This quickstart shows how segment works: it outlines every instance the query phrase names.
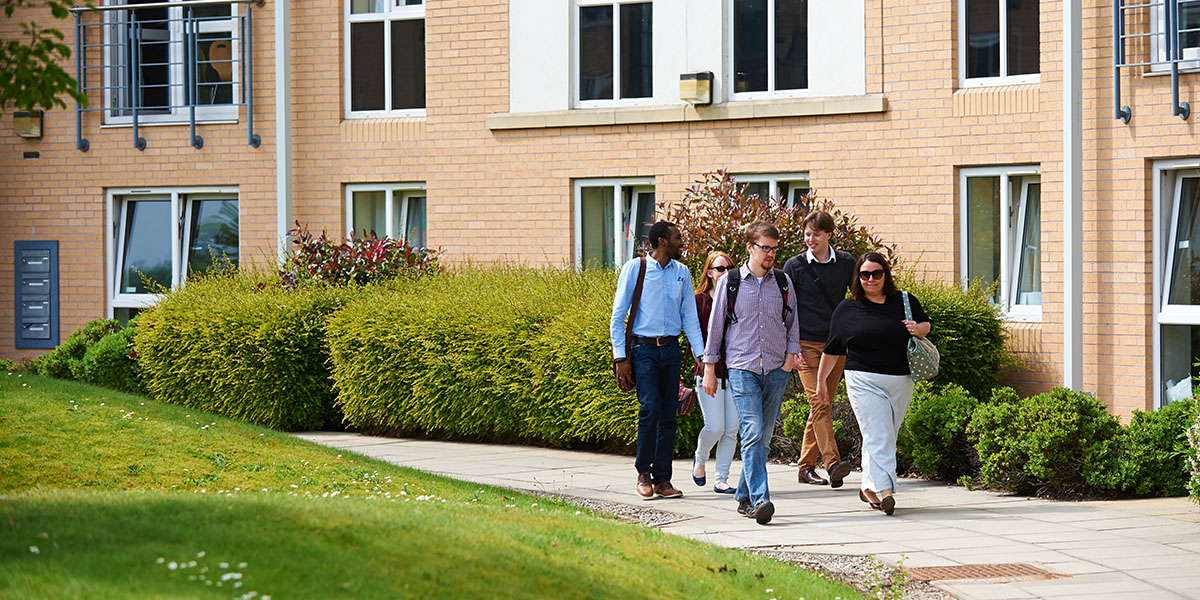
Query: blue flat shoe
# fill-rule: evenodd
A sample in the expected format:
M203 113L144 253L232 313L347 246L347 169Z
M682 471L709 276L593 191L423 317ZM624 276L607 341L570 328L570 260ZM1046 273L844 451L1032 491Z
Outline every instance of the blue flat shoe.
M694 474L696 462L693 458L693 474L692 478L695 484L699 487L705 486L706 482L706 477L696 477Z
M726 488L722 489L714 485L713 491L720 494L732 494L736 493L736 488L727 486Z

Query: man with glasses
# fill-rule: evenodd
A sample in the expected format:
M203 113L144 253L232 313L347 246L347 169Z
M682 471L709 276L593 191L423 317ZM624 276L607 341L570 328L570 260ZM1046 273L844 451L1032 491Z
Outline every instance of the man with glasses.
M738 512L764 525L770 522L775 510L770 498L767 479L766 460L790 371L794 368L800 351L799 330L796 318L794 289L786 274L773 267L779 247L779 233L776 226L758 220L746 227L748 259L743 266L726 274L718 282L709 324L709 334L703 358L705 365L703 387L710 396L716 392L715 364L724 356L734 403L738 411L743 467L735 497L738 501Z
M693 349L703 348L703 342L688 268L678 261L682 251L682 238L677 226L665 221L653 223L647 235L652 251L648 257L630 259L621 269L611 315L610 332L614 363L619 383L635 382L639 405L635 466L638 474L636 492L644 498L658 497L679 498L683 494L670 483L677 427L676 414L681 373L681 354L678 338L682 329ZM634 321L627 357L626 316ZM641 287L636 310L631 314L636 288Z

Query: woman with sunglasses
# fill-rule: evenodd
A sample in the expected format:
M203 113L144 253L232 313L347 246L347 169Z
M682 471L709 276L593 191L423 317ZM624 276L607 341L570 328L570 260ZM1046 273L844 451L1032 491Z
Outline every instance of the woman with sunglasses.
M909 294L913 320L906 320L903 293L897 290L887 259L878 252L866 252L857 263L857 277L852 281L850 298L843 301L834 312L820 364L817 392L819 400L828 401L831 392L826 382L840 355L846 355L845 370L847 393L862 434L862 481L859 497L873 508L891 516L895 510L896 460L896 438L912 399L913 383L907 357L907 345L911 337L925 338L932 326L919 301Z
M706 482L706 462L715 444L716 447L716 482L713 489L716 493L733 494L737 490L727 484L730 467L737 444L739 419L728 384L726 367L722 361L716 364L718 387L715 395L706 394L701 384L705 366L700 359L696 359L696 391L704 418L704 426L699 434L693 469L693 479L697 486L704 486ZM699 278L695 299L703 337L707 343L709 322L713 304L712 294L719 279L729 270L736 268L732 259L723 251L713 251L708 256L704 264L703 276Z

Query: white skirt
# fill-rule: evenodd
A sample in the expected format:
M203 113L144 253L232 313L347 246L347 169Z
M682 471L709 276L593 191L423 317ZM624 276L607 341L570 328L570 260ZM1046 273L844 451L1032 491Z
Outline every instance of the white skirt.
M845 373L847 392L862 435L862 489L877 492L888 489L895 489L897 481L896 468L896 446L897 436L912 399L913 381L910 375L887 375L847 369Z

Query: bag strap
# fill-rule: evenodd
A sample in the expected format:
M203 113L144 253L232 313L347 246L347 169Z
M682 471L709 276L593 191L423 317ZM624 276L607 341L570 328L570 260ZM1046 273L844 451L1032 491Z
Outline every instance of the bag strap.
M734 311L737 295L740 288L740 267L735 267L726 274L726 293L727 291L725 318L723 325L723 333L721 345L721 358L723 362L726 357L726 347L728 327L731 323L737 323L737 319Z
M782 270L776 268L772 270L776 282L780 290L783 303L781 319L785 326L788 313L792 310L788 302L788 284L786 276Z
M905 320L913 321L911 308L909 300L909 296L907 292L903 290L902 294L903 302L905 313Z
M632 297L631 306L627 320L626 327L626 356L630 357L631 343L635 318L640 302L646 270L646 258L641 256L639 272Z
M805 257L804 261L806 269L809 275L817 285L822 296L829 306L831 310L836 310L837 303L832 300L821 279L817 274L815 269L810 261ZM833 252L832 248L829 252Z

